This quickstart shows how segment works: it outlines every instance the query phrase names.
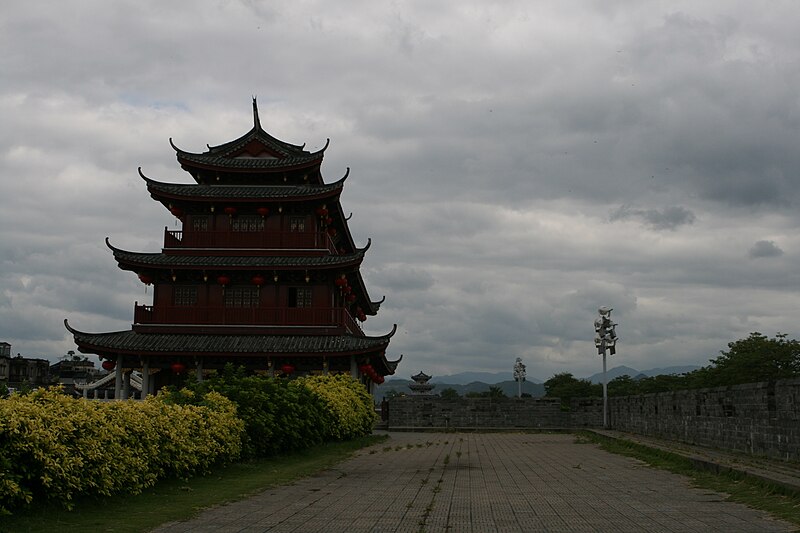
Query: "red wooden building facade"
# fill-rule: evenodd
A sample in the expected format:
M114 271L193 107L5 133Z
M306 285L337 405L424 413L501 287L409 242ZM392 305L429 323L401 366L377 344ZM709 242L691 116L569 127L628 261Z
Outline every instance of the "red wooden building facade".
M272 375L324 373L349 373L369 386L393 374L399 361L389 361L385 353L394 330L379 337L366 336L359 324L377 313L381 303L371 300L359 270L370 242L363 249L355 246L339 200L348 174L334 183L324 184L320 169L326 147L316 153L276 139L262 129L255 99L253 103L254 127L242 137L199 153L186 152L172 144L182 169L190 173L196 184L178 184L156 181L139 172L152 198L159 202L180 221L181 230L165 229L163 249L155 254L127 251L107 243L121 269L134 272L142 282L153 287L153 305L135 305L132 329L107 333L85 333L65 323L81 352L99 354L106 368L117 368L117 389L131 370L142 370L144 393L151 392L193 370L202 379L203 373L231 363Z

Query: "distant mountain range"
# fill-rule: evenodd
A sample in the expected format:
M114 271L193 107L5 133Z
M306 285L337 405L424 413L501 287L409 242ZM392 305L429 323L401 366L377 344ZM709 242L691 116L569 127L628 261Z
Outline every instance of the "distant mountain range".
M433 376L429 383L438 384L451 384L466 385L473 382L481 382L487 384L496 384L505 381L513 381L512 371L495 373L483 372L465 372L449 375ZM648 376L667 374L680 374L692 371L701 367L694 365L686 365L684 366L673 366L640 371L627 366L618 366L607 370L607 375L609 380L626 374L632 377L641 375ZM584 378L599 384L602 380L602 372ZM544 380L528 375L526 381L534 383L543 383Z
M489 384L494 384L506 381L513 381L513 376L512 372L499 372L495 373L481 372L464 372L456 374L441 376L433 376L429 383L442 383L464 385L474 382L481 382ZM542 381L535 378L527 378L527 380L536 383L542 383Z
M465 372L456 374L432 377L429 383L435 384L432 394L437 394L448 387L454 389L459 395L463 396L470 392L483 392L488 390L490 386L499 386L508 397L516 396L518 392L518 384L514 380L511 372L490 373L486 372ZM628 375L634 378L648 377L666 374L680 374L690 372L701 367L694 365L686 365L652 369L640 371L626 366L617 366L606 371L608 381L623 375ZM379 400L391 391L404 394L410 394L409 384L414 382L409 379L389 379L382 385L376 387L374 397ZM535 397L543 396L545 392L543 380L529 376L523 384L522 392L530 394ZM594 383L601 383L603 378L602 372L584 378Z
M486 391L491 387L499 387L507 397L516 397L518 393L518 385L516 381L509 380L490 384L477 381L465 384L449 383L437 383L431 393L437 395L442 391L449 388L455 390L460 396L464 396L468 393L473 392L482 392ZM374 397L379 400L392 391L401 394L410 394L409 384L414 382L411 380L392 379L375 388ZM526 393L536 397L544 396L545 392L543 383L523 382L522 393ZM430 383L434 383L432 379Z
M625 366L618 366L607 370L606 374L609 381L619 376L627 375L633 378L650 377L659 375L682 374L693 371L702 367L695 365L685 365L683 366L673 366L661 368L657 368L641 371ZM604 373L600 372L585 378L594 383L602 383Z

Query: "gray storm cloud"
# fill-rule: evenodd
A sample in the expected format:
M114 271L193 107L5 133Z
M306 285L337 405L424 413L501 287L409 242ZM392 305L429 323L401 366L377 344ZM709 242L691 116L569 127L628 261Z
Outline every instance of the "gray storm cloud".
M754 332L799 334L794 319L800 286L799 138L800 45L795 35L800 6L792 2L620 2L597 4L455 1L422 3L347 1L334 10L319 1L274 4L198 1L188 9L150 0L116 3L70 0L40 5L13 1L0 16L0 199L0 340L12 343L13 352L55 358L74 348L62 325L63 317L87 332L128 329L135 305L153 298L131 273L118 270L103 241L136 251L159 251L165 226L174 228L177 221L149 197L136 167L159 181L191 182L178 166L167 139L195 151L239 137L251 125L250 97L257 94L263 126L278 139L319 148L331 137L322 171L329 182L352 170L342 198L356 242L373 241L362 270L372 297L387 296L379 314L365 323L369 332L382 333L400 325L391 347L410 365L399 373L510 369L516 357L523 357L531 375L545 379L559 370L585 376L597 371L590 328L598 305L614 306L621 341L613 363L642 369L680 364L705 364L730 342Z

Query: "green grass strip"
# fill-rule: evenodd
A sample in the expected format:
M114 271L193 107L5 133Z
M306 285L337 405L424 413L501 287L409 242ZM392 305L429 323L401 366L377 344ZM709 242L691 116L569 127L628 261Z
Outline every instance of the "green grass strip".
M165 480L137 495L121 495L108 498L79 500L72 511L41 505L7 516L0 517L0 533L53 532L61 530L130 533L148 531L163 523L189 519L208 507L239 500L269 488L315 474L348 458L361 448L382 442L388 438L384 435L367 437L317 446L291 454L235 464L215 469L208 475L182 480L173 479Z
M741 473L728 471L716 473L697 469L689 459L677 454L649 447L623 439L615 439L589 432L579 432L578 437L582 442L589 441L595 443L608 452L631 457L641 460L654 467L682 475L687 476L695 487L716 491L728 495L727 500L743 504L769 513L774 516L800 526L800 492Z

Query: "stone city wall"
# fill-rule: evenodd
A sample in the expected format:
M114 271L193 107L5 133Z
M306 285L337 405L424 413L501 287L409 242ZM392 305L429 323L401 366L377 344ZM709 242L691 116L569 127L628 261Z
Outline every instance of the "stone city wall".
M800 379L778 381L634 396L609 398L609 421L612 429L695 444L785 460L800 461Z
M767 383L761 383L624 397L609 397L609 427L616 430L785 460L800 461L800 378ZM388 428L489 429L560 429L601 428L603 424L602 398L573 399L569 411L561 410L559 399L543 398L504 398L498 399L478 398L442 399L436 396L395 397L388 402Z
M602 399L577 399L573 401L573 408L569 411L562 411L560 399L544 398L475 398L443 399L436 396L408 396L392 398L389 402L388 415L388 428L424 429L429 428L500 428L504 429L519 428L544 429L582 427L602 427Z

